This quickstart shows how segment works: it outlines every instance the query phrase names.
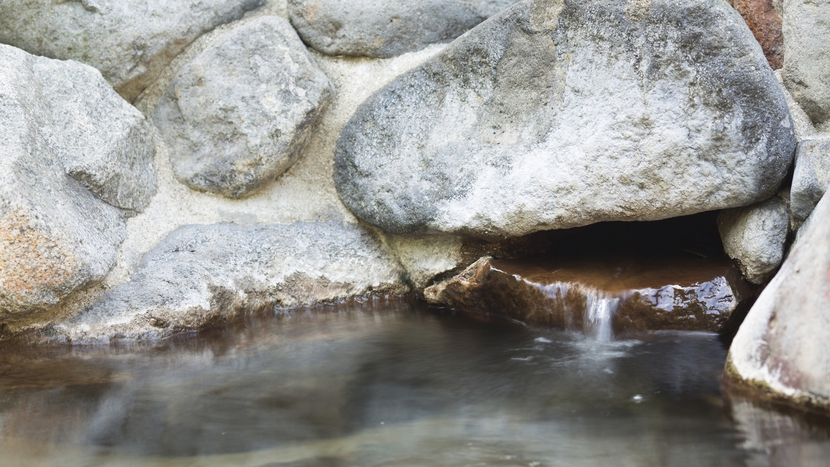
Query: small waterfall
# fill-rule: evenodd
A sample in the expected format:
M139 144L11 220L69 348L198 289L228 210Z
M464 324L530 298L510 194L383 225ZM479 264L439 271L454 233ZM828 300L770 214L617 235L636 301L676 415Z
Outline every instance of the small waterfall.
M612 338L612 318L620 303L620 298L600 293L594 290L586 290L586 314L584 322L584 329L586 335L595 337L599 341L610 341Z
M614 314L624 299L623 296L613 296L590 287L563 282L557 282L545 285L528 282L543 292L548 299L564 308L566 326L581 327L586 335L605 342L609 341L613 338L612 321ZM569 291L585 300L585 314L578 313L574 314L574 308L580 308L579 304L569 297Z

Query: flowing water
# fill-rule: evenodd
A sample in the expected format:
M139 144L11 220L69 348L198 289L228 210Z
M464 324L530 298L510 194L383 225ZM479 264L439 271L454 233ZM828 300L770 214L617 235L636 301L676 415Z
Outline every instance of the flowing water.
M156 343L86 347L37 348L6 345L0 352L0 465L7 466L144 466L705 466L826 465L830 455L830 425L823 419L720 394L719 379L727 351L715 333L663 332L615 340L601 323L614 304L598 296L595 337L576 332L535 329L509 321L479 322L410 302L381 302L299 310L273 317L257 317L196 336L183 336Z

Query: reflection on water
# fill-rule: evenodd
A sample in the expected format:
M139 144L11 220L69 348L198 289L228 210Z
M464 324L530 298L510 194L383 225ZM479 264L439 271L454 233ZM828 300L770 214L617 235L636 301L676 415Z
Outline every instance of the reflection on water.
M572 332L531 329L511 322L480 323L449 314L439 314L412 303L397 302L320 308L272 318L252 318L238 325L199 336L172 339L159 344L86 348L4 348L0 353L0 449L2 465L142 465L187 466L237 465L338 466L470 466L810 465L810 461L830 458L830 434L823 422L781 412L738 399L724 403L717 386L726 351L713 333L660 333L627 340L597 341Z

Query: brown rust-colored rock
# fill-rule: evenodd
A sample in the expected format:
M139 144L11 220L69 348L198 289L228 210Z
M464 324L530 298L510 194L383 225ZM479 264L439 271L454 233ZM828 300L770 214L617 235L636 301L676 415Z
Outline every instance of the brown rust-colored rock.
M772 0L730 0L730 4L739 12L761 46L770 66L774 69L779 69L783 67L784 57L784 40L782 30L782 20L780 14L774 7Z
M749 288L735 268L725 259L687 257L634 260L622 257L601 261L580 259L560 260L547 259L511 261L483 257L454 278L427 288L424 293L428 303L450 306L476 316L502 315L534 325L591 329L606 315L615 333L671 329L682 330L721 331L738 304L750 295Z

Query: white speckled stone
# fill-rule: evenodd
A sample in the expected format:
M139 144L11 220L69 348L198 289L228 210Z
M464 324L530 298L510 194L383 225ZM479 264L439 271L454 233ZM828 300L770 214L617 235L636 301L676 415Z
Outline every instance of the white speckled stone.
M796 143L787 102L761 50L742 18L723 0L585 1L525 0L483 23L448 46L442 53L379 90L361 106L340 134L335 156L335 183L343 203L360 219L395 234L461 233L485 237L518 236L542 230L575 227L603 221L636 221L653 220L751 204L775 195L790 166Z
M213 40L205 49L180 69L155 110L153 119L169 147L172 166L178 180L195 190L211 192L232 198L249 196L282 174L298 160L321 116L332 100L335 87L319 68L287 21L276 16L264 16L235 28Z
M378 0L288 0L288 10L291 22L305 42L311 47L324 54L386 58L421 49L430 44L454 39L518 0L414 0L400 1Z
M18 47L34 54L61 59L74 59L98 68L110 84L126 99L132 101L157 78L164 68L196 38L220 25L241 18L245 12L263 5L265 0L3 0L0 4L0 42Z
M794 98L816 124L820 124L830 120L830 0L784 0L783 30L785 51L783 72L784 82Z
M230 224L195 225L181 227L172 233L143 258L141 266L129 281L114 289L89 309L71 320L56 326L47 333L51 339L68 339L75 342L123 337L130 338L158 337L177 332L197 329L251 311L271 307L282 308L336 301L364 295L400 294L408 291L404 270L373 235L358 225L332 222L238 226Z
M726 375L754 387L767 396L784 399L792 403L830 409L830 309L827 304L830 290L830 197L824 196L811 217L814 221L803 227L803 234L796 243L779 271L762 293L743 322L731 345L726 368Z
M745 207L722 211L718 216L718 227L726 253L738 263L744 276L752 283L762 284L780 264L783 259L785 245L790 224L790 216L785 201L779 197L775 196L761 203Z
M790 195L793 220L799 224L807 219L830 185L830 139L816 139L801 142L798 146L791 190Z
M154 147L149 138L150 128L143 116L114 92L94 68L71 61L60 61L34 56L13 47L0 45L0 145L4 154L0 159L0 320L24 319L57 306L71 294L102 280L115 263L118 249L125 237L124 215L143 209L156 191L156 181L152 163Z

